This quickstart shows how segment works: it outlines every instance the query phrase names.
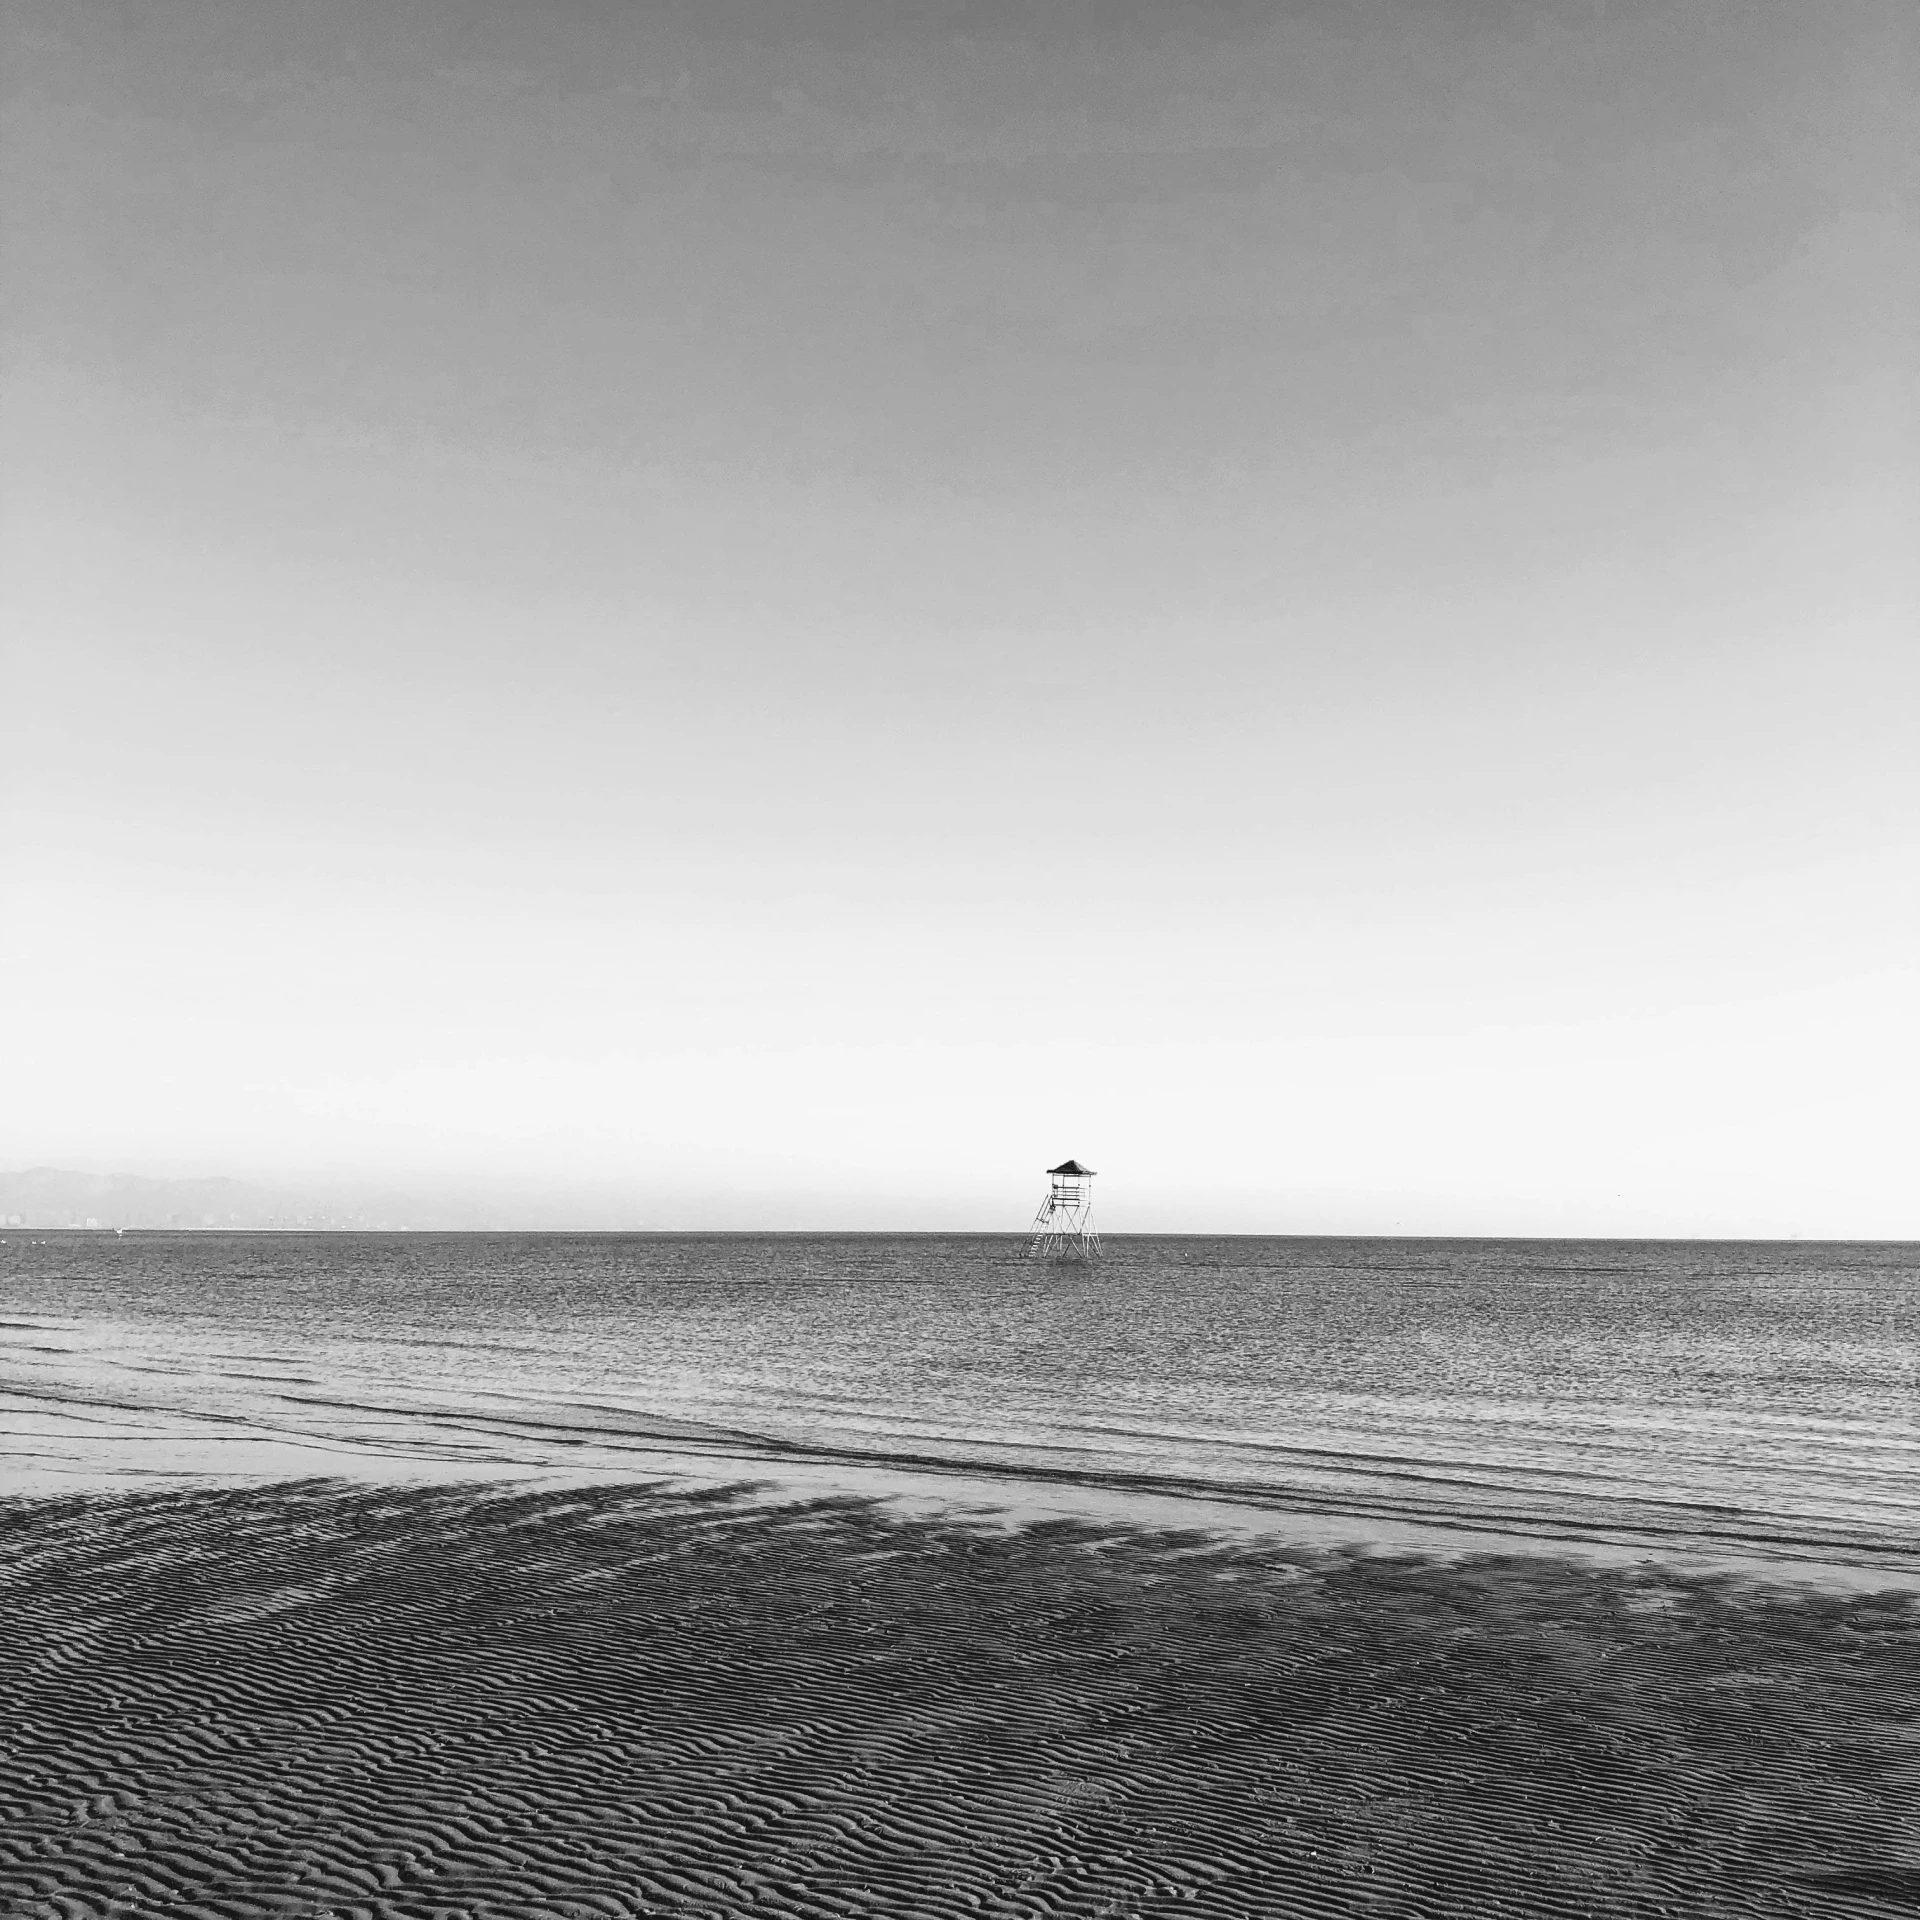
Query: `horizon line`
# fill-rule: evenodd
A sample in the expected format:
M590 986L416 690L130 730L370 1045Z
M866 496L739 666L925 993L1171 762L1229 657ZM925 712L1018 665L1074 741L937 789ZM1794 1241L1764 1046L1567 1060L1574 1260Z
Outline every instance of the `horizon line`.
M280 1235L388 1237L716 1238L1028 1239L1028 1229L821 1227L679 1227L451 1226L225 1225L86 1226L0 1224L0 1243L14 1235L171 1235L200 1237ZM1101 1228L1102 1243L1120 1240L1363 1240L1448 1243L1490 1241L1513 1244L1868 1246L1920 1246L1920 1236L1866 1235L1519 1233L1450 1233L1220 1229L1118 1230Z

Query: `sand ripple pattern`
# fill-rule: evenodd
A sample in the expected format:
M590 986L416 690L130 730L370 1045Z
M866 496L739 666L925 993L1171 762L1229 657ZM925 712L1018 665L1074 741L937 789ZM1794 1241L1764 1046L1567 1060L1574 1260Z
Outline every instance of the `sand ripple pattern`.
M0 1509L0 1911L9 1916L333 1916L335 1920L554 1920L554 1916L1880 1915L1920 1909L1920 1612L1909 1594L1831 1596L1517 1558L1456 1563L1320 1554L1064 1524L1008 1533L892 1516L851 1501L785 1509L636 1488L511 1495L307 1487L19 1503Z

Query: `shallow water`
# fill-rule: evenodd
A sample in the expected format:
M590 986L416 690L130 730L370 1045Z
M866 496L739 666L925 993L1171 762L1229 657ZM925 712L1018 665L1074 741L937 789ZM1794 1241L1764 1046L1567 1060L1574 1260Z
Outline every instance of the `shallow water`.
M0 1233L0 1489L220 1471L266 1441L308 1449L301 1471L453 1467L654 1471L672 1454L869 1462L1204 1492L1306 1510L1709 1548L1739 1546L1920 1567L1920 1246L1123 1237L1096 1268L1026 1265L1017 1241L995 1237L94 1234Z

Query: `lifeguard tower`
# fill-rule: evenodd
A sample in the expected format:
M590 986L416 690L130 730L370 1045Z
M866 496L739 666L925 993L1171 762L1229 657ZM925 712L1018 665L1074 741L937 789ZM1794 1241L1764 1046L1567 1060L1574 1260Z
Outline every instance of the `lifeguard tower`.
M1027 1246L1027 1257L1066 1260L1092 1260L1100 1255L1100 1243L1091 1221L1091 1184L1096 1174L1076 1160L1070 1159L1049 1170L1050 1188L1036 1215Z

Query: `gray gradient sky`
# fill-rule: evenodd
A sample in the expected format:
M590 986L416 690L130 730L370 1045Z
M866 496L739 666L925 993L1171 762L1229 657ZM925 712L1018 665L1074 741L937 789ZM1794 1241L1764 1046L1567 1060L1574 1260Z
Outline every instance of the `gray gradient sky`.
M1920 13L1905 0L1354 4L451 4L449 0L27 0L8 9L0 1163L477 1186L657 1225L1020 1225L1052 1159L1090 1161L1111 1227L1920 1235L1920 775L1915 183Z

